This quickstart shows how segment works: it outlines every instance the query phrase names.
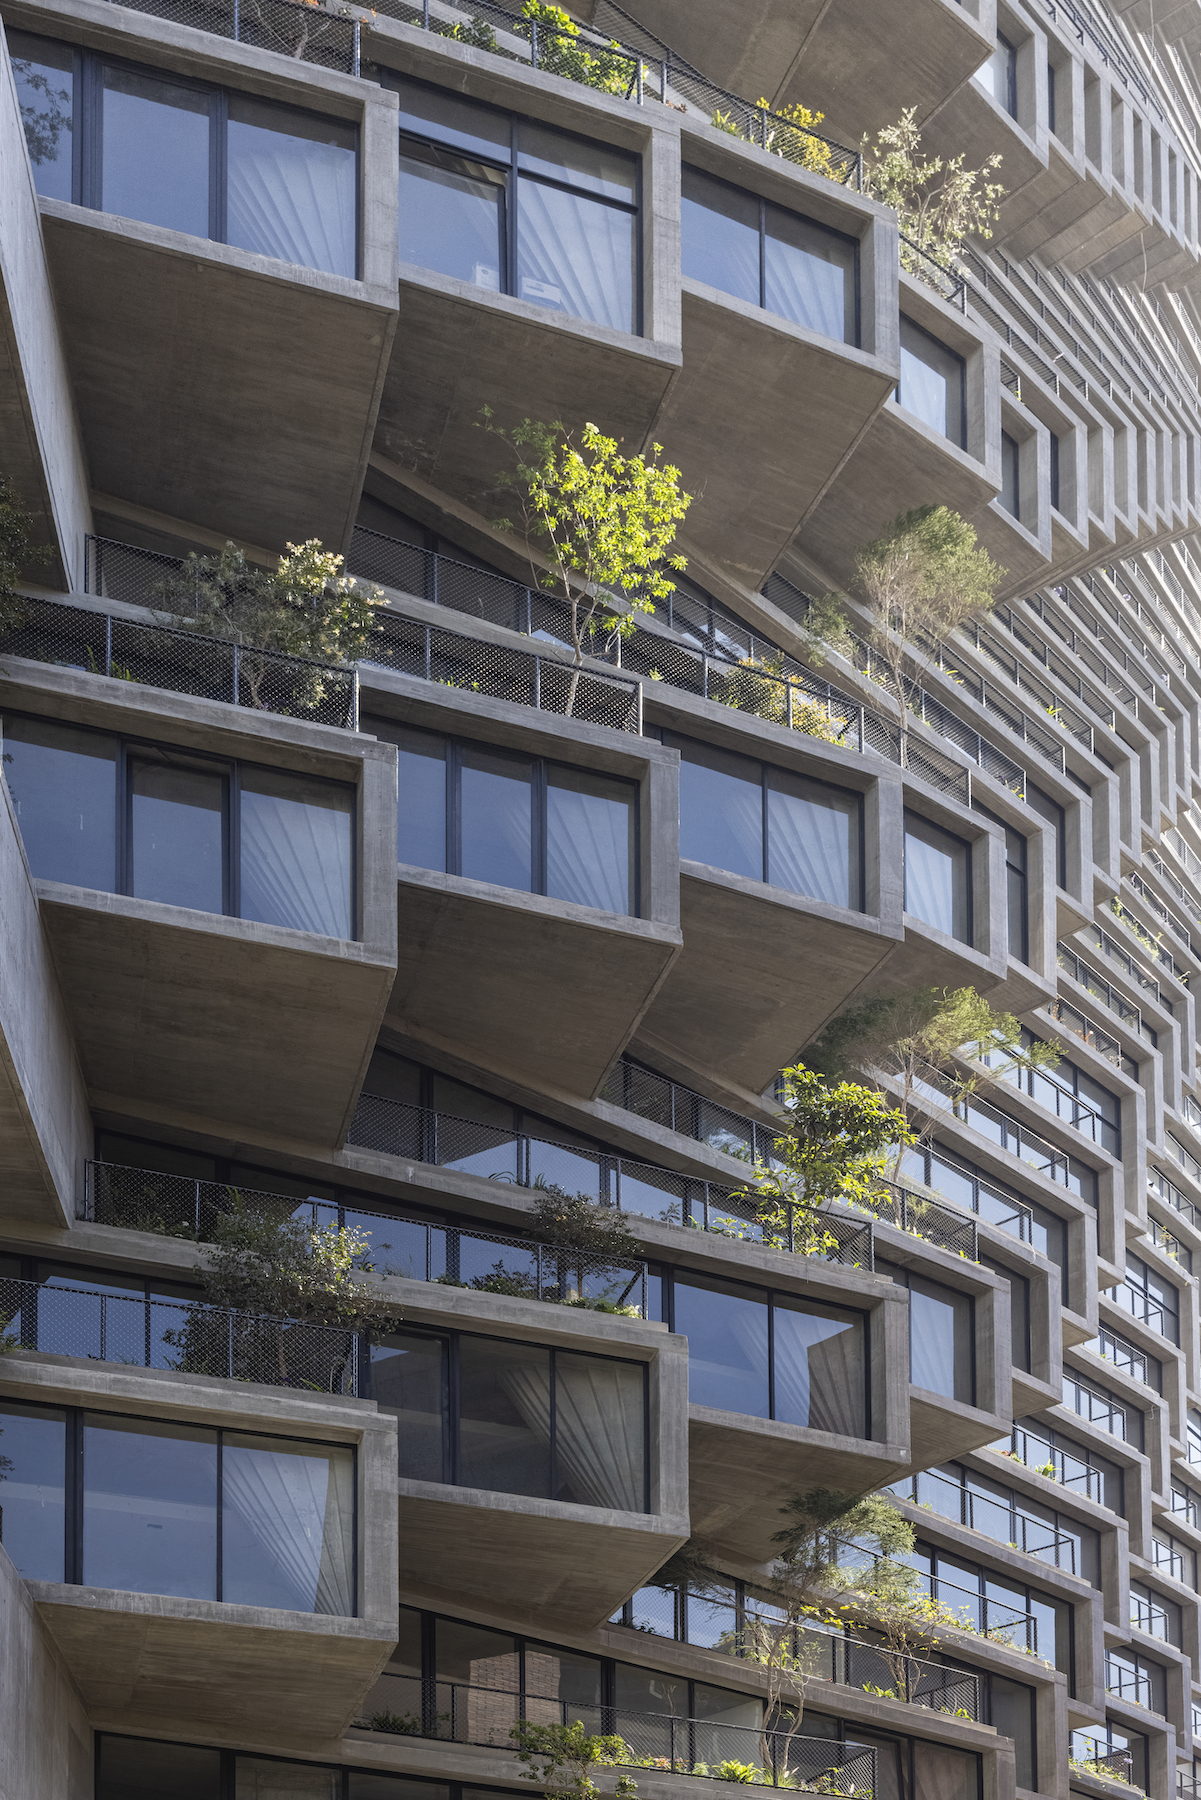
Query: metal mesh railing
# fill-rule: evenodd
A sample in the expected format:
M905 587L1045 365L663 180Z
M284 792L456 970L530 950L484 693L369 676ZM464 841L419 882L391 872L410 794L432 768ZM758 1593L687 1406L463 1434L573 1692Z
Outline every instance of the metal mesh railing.
M0 1334L22 1349L100 1362L356 1396L359 1383L359 1337L352 1331L184 1301L121 1293L73 1284L43 1283L0 1278Z
M360 66L360 23L370 19L370 10L355 15L345 4L329 10L318 4L304 4L294 0L119 0L124 7L265 49L347 74L358 75Z
M943 263L902 231L899 235L899 257L901 269L935 289L942 297L962 311L966 311L966 282L962 273Z
M796 1208L784 1207L784 1222L765 1222L752 1196L742 1197L727 1186L586 1146L555 1143L377 1095L362 1094L346 1142L390 1156L434 1164L525 1187L555 1186L660 1222L761 1241L793 1251L804 1250L810 1236L796 1217ZM872 1268L872 1224L840 1215L822 1213L820 1224L834 1241L819 1252L835 1262Z
M468 1684L385 1671L372 1689L360 1726L379 1731L508 1749L517 1748L513 1729L521 1724L567 1726L579 1721L589 1733L621 1737L623 1749L617 1760L621 1766L720 1778L721 1768L736 1765L754 1772L739 1779L859 1800L873 1800L876 1781L875 1748L828 1738L811 1738L790 1730L786 1723L753 1725L639 1712L519 1690L515 1682L509 1687ZM745 1711L760 1703L748 1696Z
M767 1161L787 1120L775 1128L741 1115L623 1056L613 1067L599 1091L598 1097L652 1122L715 1149Z
M817 131L773 112L766 104L752 104L709 80L608 0L599 0L589 24L562 29L530 18L494 0L376 0L375 13L639 104L658 102L702 120L761 149L847 186L862 187L862 155Z
M479 1228L448 1225L315 1198L299 1199L294 1196L102 1162L86 1164L84 1217L97 1224L210 1242L221 1219L241 1204L276 1220L297 1219L315 1228L351 1228L369 1240L368 1256L375 1273L555 1303L619 1308L647 1317L647 1264L566 1249Z
M982 1493L933 1471L922 1471L893 1484L885 1492L927 1508L1033 1557L1077 1574L1076 1544L1072 1537L999 1497Z
M882 1222L891 1224L936 1246L961 1255L973 1262L978 1260L978 1233L975 1219L924 1196L890 1183L883 1183L888 1198L876 1202L876 1215Z
M567 661L477 639L392 612L380 612L365 661L450 688L492 697L625 732L642 733L641 683L571 665Z
M31 598L25 602L23 620L0 635L0 653L152 687L351 730L358 725L358 670L246 647L216 638L51 601Z
M1104 1496L1104 1479L1102 1471L1082 1458L1023 1427L1014 1425L1007 1455L1037 1472L1096 1501L1102 1501Z

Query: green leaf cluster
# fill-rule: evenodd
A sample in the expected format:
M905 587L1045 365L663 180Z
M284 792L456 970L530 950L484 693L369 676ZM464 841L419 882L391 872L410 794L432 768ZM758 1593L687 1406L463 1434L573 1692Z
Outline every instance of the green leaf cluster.
M591 1779L591 1770L629 1761L629 1752L621 1736L590 1734L579 1719L569 1725L536 1724L526 1720L514 1725L509 1733L516 1746L517 1760L526 1766L525 1779L542 1785L548 1800L596 1800L599 1791ZM633 1800L638 1786L629 1776L620 1776L615 1789L619 1800Z
M946 269L953 269L969 235L989 240L995 227L1005 188L991 178L1003 160L998 152L990 155L977 170L965 167L965 153L953 158L923 156L914 108L908 108L895 125L880 130L874 142L866 135L861 143L864 191L896 211L902 233L915 247ZM924 280L931 278L923 257L901 242L901 266Z
M343 557L325 550L318 539L289 545L274 570L253 565L233 543L227 543L219 554L192 554L160 581L155 595L159 609L173 626L246 646L336 664L350 664L364 653L375 622L374 609L385 602L382 592L342 574Z
M52 554L48 546L35 544L33 537L34 518L21 504L12 481L0 473L0 630L11 630L24 622L28 611L26 599L18 591L18 582L29 568L48 562Z
M521 17L513 28L518 35L531 37L531 26L536 27L538 35L537 66L544 71L607 93L625 97L635 84L639 64L613 39L606 50L592 47L581 39L581 27L564 9L545 0L524 0Z
M260 1203L249 1203L235 1189L233 1206L218 1222L199 1276L208 1304L355 1331L393 1329L400 1316L380 1309L359 1277L373 1273L368 1236L346 1227L315 1228Z

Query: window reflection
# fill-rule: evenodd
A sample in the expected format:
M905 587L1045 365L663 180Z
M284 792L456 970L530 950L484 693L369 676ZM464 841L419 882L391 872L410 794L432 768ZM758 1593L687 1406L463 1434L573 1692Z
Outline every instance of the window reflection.
M165 752L154 760L130 760L132 893L139 898L211 912L226 911L226 778L209 765L196 765Z
M64 1415L56 1410L30 1407L0 1413L0 1512L0 1542L24 1579L62 1582L64 1575L65 1494L64 1487L66 1428Z
M902 314L900 320L900 380L897 392L898 403L960 448L966 448L965 360Z
M71 202L74 126L75 51L71 46L9 29L7 35L21 118L38 193L47 197Z
M918 815L905 810L904 910L936 929L963 942L971 942L971 847L967 842Z
M92 1587L215 1600L217 1596L217 1432L176 1425L136 1422L93 1413L84 1419L83 1583Z
M286 262L354 278L357 267L356 224L356 132L352 126L292 109L247 94L230 94L227 103L227 243Z
M103 71L102 167L100 205L103 211L203 237L210 237L209 167L210 93L122 66L106 65Z
M117 741L110 737L46 721L5 716L3 723L4 769L30 867L36 877L110 892L116 887L115 827L116 823Z

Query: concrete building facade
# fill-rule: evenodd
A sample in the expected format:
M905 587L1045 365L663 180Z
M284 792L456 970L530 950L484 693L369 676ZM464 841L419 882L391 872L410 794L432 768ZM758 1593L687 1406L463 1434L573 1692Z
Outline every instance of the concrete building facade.
M1192 0L902 0L581 1L571 15L492 0L383 0L373 9L277 0L0 0L0 462L45 552L0 640L0 1633L0 1794L23 1800L471 1800L526 1791L509 1733L521 1719L620 1736L643 1800L687 1800L721 1778L873 1800L1197 1799L1201 1698L1201 1101L1193 983L1201 976L1201 90ZM952 1108L922 1089L924 1135L880 1217L836 1207L821 1255L763 1227L739 1189L774 1139L776 1078L853 998L971 985L1063 1056ZM678 537L688 565L670 599L577 665L565 612L504 528L503 456L482 413L594 424L636 452L661 443L694 498ZM789 1498L815 1487L888 1494L915 1524L919 1581L963 1626L900 1662L863 1626L803 1632L804 1718L783 1742L760 1665L738 1652ZM385 594L367 656L352 670L268 655L175 629L158 603L163 572L232 541L256 568L316 537ZM847 652L812 653L809 599L850 583L857 548L910 506L957 509L1005 573L988 618L913 653L902 710L853 596ZM368 1236L376 1335L207 1306L201 1281L216 1218L242 1205ZM930 155L1001 160L999 225L947 270L902 237L894 210L865 193L858 144L911 111ZM620 1209L641 1255L600 1265L540 1241L533 1220L547 1185ZM664 1568L691 1539L721 1579L701 1590Z

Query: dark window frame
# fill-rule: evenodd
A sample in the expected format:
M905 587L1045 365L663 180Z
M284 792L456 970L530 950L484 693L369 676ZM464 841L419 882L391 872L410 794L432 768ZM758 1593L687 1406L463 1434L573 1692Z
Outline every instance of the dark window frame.
M137 737L88 723L6 708L0 711L0 733L6 719L26 719L38 725L60 726L110 740L116 745L114 822L116 887L87 891L110 892L125 898L138 898L131 891L133 786L130 766L148 751L168 754L188 762L210 764L214 773L222 773L226 784L222 812L223 877L223 911L190 908L211 917L241 918L241 864L240 795L243 770L314 781L346 790L354 796L351 817L350 911L354 937L335 941L360 942L362 933L360 849L362 794L360 784L279 765L265 764L179 744ZM304 931L301 926L275 928Z
M959 419L960 427L957 439L949 433L943 434L949 442L966 452L967 446L967 359L906 314L902 313L898 316L902 324L914 331L948 355L954 357L959 366ZM894 396L897 406L903 406L900 396L900 382Z
M243 88L223 86L158 64L145 63L91 49L74 41L39 32L21 34L62 45L73 53L72 203L97 211L102 210L103 152L103 81L105 68L146 76L208 97L209 233L206 241L228 244L228 103L230 95L244 95L267 107L353 129L355 164L355 275L334 278L361 280L363 244L363 151L361 126L357 122ZM268 255L260 251L246 251L248 255ZM311 265L287 264L292 267L315 267Z
M402 159L406 142L463 164L473 163L503 178L496 184L503 188L502 261L498 290L480 289L520 299L516 291L521 202L519 185L523 179L606 206L635 219L631 278L633 303L630 336L644 336L645 290L643 244L642 156L618 145L549 123L530 114L519 113L419 79L399 70L385 71L430 93L445 95L509 122L509 163L478 149L467 151L428 132L418 132L402 124L399 133ZM595 192L580 183L519 167L520 127L525 122L578 144L593 146L628 159L634 174L632 203ZM552 316L574 319L581 315L547 307ZM524 304L539 305L537 300L527 300ZM393 86L385 77L383 86Z
M350 1449L352 1453L352 1583L355 1619L360 1616L359 1485L359 1450L356 1444L349 1445L310 1437L299 1438L249 1425L233 1427L212 1425L202 1418L169 1418L156 1415L129 1414L97 1405L67 1406L6 1395L0 1398L0 1411L28 1409L62 1414L65 1424L65 1449L63 1479L64 1519L64 1564L63 1585L83 1586L83 1540L86 1475L84 1452L85 1415L130 1421L133 1425L165 1425L212 1432L216 1440L216 1602L226 1604L222 1599L223 1571L222 1515L224 1510L222 1455L224 1436L269 1438L284 1445L313 1445L330 1449Z
M905 857L904 840L909 836L908 821L911 817L919 821L923 825L962 846L966 852L965 894L965 928L963 938L958 937L953 933L945 934L962 943L971 950L975 949L974 868L975 840L964 837L906 804L903 809L903 862ZM921 920L929 929L938 930L937 926Z
M95 1734L94 1759L94 1792L106 1800L125 1800L102 1789L102 1746L108 1739L197 1750L216 1751L220 1759L219 1785L211 1800L234 1800L237 1758L241 1756L259 1762L269 1762L298 1769L320 1769L339 1776L338 1800L350 1800L352 1778L356 1775L394 1777L398 1797L407 1790L407 1784L419 1784L427 1788L432 1795L441 1790L447 1792L447 1800L463 1800L464 1795L485 1792L502 1800L529 1800L529 1796L514 1788L467 1781L447 1781L397 1770L375 1769L368 1765L342 1765L331 1762L300 1761L271 1752L258 1750L238 1750L191 1742L184 1739L145 1739L134 1733L99 1730Z

